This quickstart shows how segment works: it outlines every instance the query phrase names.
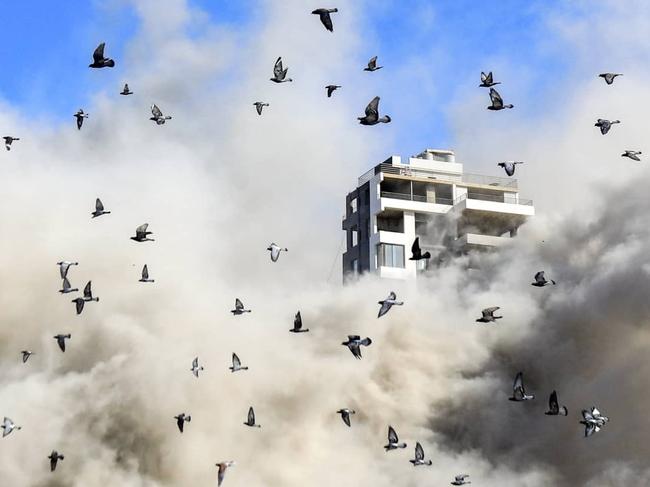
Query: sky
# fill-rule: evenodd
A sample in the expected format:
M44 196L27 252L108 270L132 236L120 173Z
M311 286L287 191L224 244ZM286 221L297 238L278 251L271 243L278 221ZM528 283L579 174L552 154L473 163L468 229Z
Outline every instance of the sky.
M162 487L216 484L216 461L236 460L223 485L282 487L372 484L377 487L447 485L456 474L469 473L474 485L538 487L648 485L648 401L650 254L647 146L650 5L643 1L500 2L486 7L478 2L338 1L334 33L327 33L304 0L217 1L201 0L107 0L92 2L31 2L13 6L0 29L0 128L22 139L0 154L0 280L6 284L0 294L0 413L23 427L0 441L2 482L16 487ZM501 175L495 163L506 158L526 161L516 169L523 197L535 200L536 214L501 251L455 258L415 283L383 281L368 275L344 287L340 280L341 219L345 196L361 173L390 155L411 155L426 147L453 148L468 172ZM58 261L79 261L68 273L74 288L91 281L97 298L76 316L71 295L61 295ZM488 95L478 85L481 70L494 70L502 94L516 108L496 113L486 110ZM579 410L595 406L612 419L601 432L585 440ZM365 128L356 119L373 96L381 96L380 111L392 115L393 122ZM507 401L518 370L536 399L525 404ZM340 344L350 333L373 338L358 361ZM89 70L93 49L103 40L116 68ZM570 411L567 417L545 417L547 396L554 389ZM281 55L294 82L280 85L269 82L275 58ZM392 290L405 302L378 320L376 303ZM478 325L474 320L489 306L500 306L504 317L497 325ZM408 449L384 453L387 425L393 425ZM419 441L434 465L414 468L407 462ZM156 242L136 243L128 238L146 221ZM593 124L599 116L623 121L603 137ZM529 284L541 268L559 284L539 289ZM152 102L173 118L161 127L149 121ZM274 264L265 250L271 241L290 249ZM241 425L251 404L263 428L252 430ZM47 456L54 448L66 456L55 473L50 472ZM234 351L250 369L233 375L228 369ZM193 417L181 436L172 418L183 411ZM288 333L298 309L309 334ZM596 76L604 70L625 73L610 87ZM237 296L253 312L236 318L230 312ZM373 54L385 67L372 75L361 70ZM644 151L641 164L619 157L625 148ZM349 429L335 412L344 406L356 410ZM78 131L72 114L81 106L90 116ZM71 333L66 352L61 354L52 336ZM111 214L90 219L97 196ZM188 369L196 355L205 369L197 380ZM344 87L327 99L323 86L334 81ZM144 263L155 283L138 282ZM259 117L252 104L257 99L270 104ZM19 356L24 348L36 352L24 365ZM135 93L119 96L124 81Z

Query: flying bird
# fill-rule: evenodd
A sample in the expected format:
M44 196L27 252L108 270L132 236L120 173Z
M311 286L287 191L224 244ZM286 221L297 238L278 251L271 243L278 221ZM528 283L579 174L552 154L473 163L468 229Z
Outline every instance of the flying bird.
M545 276L545 272L543 271L539 271L535 274L534 279L536 281L530 284L537 287L543 287L550 284L554 285L557 283L553 280L547 280Z
M585 437L588 437L597 432L609 421L608 417L602 415L596 407L592 407L591 410L582 410L583 420L579 422L585 426Z
M252 311L249 309L245 309L243 304L241 300L238 298L236 298L235 303L235 309L230 312L234 314L232 315L240 315L247 312L249 313Z
M199 366L199 362L198 357L195 357L192 362L192 366L191 369L190 369L194 376L198 378L199 376L199 371L203 371L204 367L203 366Z
M92 217L90 218L95 218L106 214L110 214L112 212L110 211L106 211L102 202L99 198L96 198L95 211L91 212Z
M489 88L495 85L500 84L500 82L494 82L493 79L493 74L491 71L487 73L481 72L481 83L478 87L485 87Z
M131 95L134 93L129 89L129 86L126 82L123 89L120 93L120 95L126 95L124 96Z
M271 243L267 249L266 250L270 251L270 255L272 262L277 262L279 258L281 251L283 251L287 252L289 250L286 248L282 248L275 244L276 243Z
M14 141L18 141L21 139L20 138L9 136L3 136L3 138L5 142L5 146L7 151L11 150L11 146Z
M638 157L643 153L641 151L625 150L625 152L620 156L622 157L626 157L633 160L638 161L642 160Z
M513 385L513 396L509 398L509 400L517 402L531 400L535 397L533 394L526 394L523 382L523 376L522 372L518 372L515 378Z
M324 26L328 31L333 32L333 25L330 14L338 12L338 8L330 8L332 9L324 8L318 8L320 9L313 10L311 14L319 15L321 21Z
M224 479L227 468L228 468L235 465L235 461L225 461L216 464L214 465L218 466L218 487L221 486L222 483Z
M293 80L290 78L286 78L287 73L289 68L283 69L282 58L279 56L275 63L273 73L274 71L274 76L270 80L276 83L292 82Z
M384 300L378 302L381 306L378 313L378 318L379 318L386 314L390 310L393 305L401 305L405 304L401 301L398 301L395 293L391 291L388 297Z
M173 118L170 116L164 116L162 112L156 104L152 104L151 108L152 116L149 120L155 121L157 125L163 125L165 124L167 120L171 120Z
M303 325L300 311L298 311L295 316L294 321L293 328L288 331L295 333L300 333L309 332L309 329L303 329L302 327Z
M373 56L369 61L368 60L367 67L363 70L366 71L372 72L383 68L383 66L377 66L377 56Z
M139 279L139 282L150 283L156 282L154 281L156 280L148 278L150 277L149 276L148 267L146 263L143 267L141 274L141 279Z
M105 42L103 42L98 45L93 54L93 63L88 66L91 68L98 68L111 67L111 68L115 66L115 61L112 59L104 57Z
M500 319L504 317L502 316L496 316L495 317L494 312L501 308L497 306L498 307L493 307L487 308L482 310L482 314L481 318L480 318L475 321L485 323L494 322L498 319Z
M55 450L53 450L51 454L47 457L50 461L50 468L52 473L56 470L57 464L59 460L64 460L65 456L60 454Z
M373 341L368 337L363 339L358 335L348 335L348 340L342 343L342 345L347 346L355 358L359 359L363 358L362 357L360 346L369 346Z
M61 262L57 262L57 264L60 268L60 274L62 279L65 279L67 275L69 267L75 265L73 266L78 266L78 262L64 261L59 261Z
M491 105L487 107L488 110L499 111L507 108L510 109L515 106L511 104L504 105L503 100L498 92L494 88L490 88L489 94L491 99Z
M417 441L415 449L415 459L408 460L415 466L425 465L429 466L433 464L431 460L424 461L424 452L421 444Z
M232 353L232 366L228 368L233 372L233 373L242 370L248 370L248 366L242 366L239 358L236 353Z
M252 405L249 409L248 413L247 420L244 424L250 427L254 427L261 428L261 425L255 423L255 414Z
M369 103L365 109L365 117L357 117L359 123L363 125L367 125L371 126L380 123L388 123L392 120L390 116L386 115L379 117L379 105L380 97L376 95Z
M89 302L93 301L98 302L100 298L96 297L93 297L92 293L91 284L89 280L85 287L83 292L84 296L75 299L70 302L76 303L76 309L77 315L81 314L84 308L85 302Z
M516 165L518 164L522 164L525 162L519 161L507 161L503 162L500 162L496 165L503 168L508 176L513 176L515 172Z
M58 291L63 294L74 292L76 292L80 289L76 288L72 288L70 283L67 277L64 277L62 285L62 289Z
M469 476L468 474L459 474L461 475L456 475L454 481L451 482L451 485L462 485L471 484L471 481L465 480L470 477Z
M65 352L66 347L65 340L71 338L71 334L59 334L53 337L53 338L57 340L57 343L62 352Z
M15 430L19 430L23 427L19 426L15 425L15 424L10 418L6 417L5 416L2 425L3 434L2 435L3 438L10 434Z
M384 446L385 451L387 452L395 449L402 448L402 449L407 447L407 443L399 443L398 434L397 436L396 432L393 427L389 425L388 430L388 444Z
M23 350L21 351L22 357L22 362L25 363L27 362L31 355L34 355L35 353L31 351L27 350Z
M174 419L176 419L176 423L180 433L183 433L184 429L184 423L187 422L191 422L191 416L184 413L182 413L177 416L174 416Z
M557 415L568 416L568 409L564 406L560 406L558 400L557 393L554 389L550 395L549 400L549 410L544 413L547 415Z
M612 125L621 123L620 120L615 120L611 121L606 119L597 119L597 122L593 125L599 128L602 135L606 135L610 130L612 126Z
M136 233L135 237L130 237L130 239L138 242L151 241L156 241L148 237L153 232L147 231L148 223L145 223L136 228Z
M325 87L327 92L327 97L329 98L331 97L333 92L342 87L339 85L328 85Z
M345 424L349 427L351 426L350 415L353 415L357 413L353 410L346 408L337 411L337 414L340 414L342 419Z
M598 75L598 76L604 79L607 85L612 85L616 77L624 75L620 73L602 73Z
M419 243L419 237L416 237L412 245L411 249L412 255L408 260L414 260L416 261L424 259L429 259L431 256L430 252L422 253Z
M271 106L267 103L266 103L258 101L253 104L256 108L258 115L262 115L263 107L266 107Z
M89 116L88 114L84 112L84 110L80 108L76 114L73 115L76 119L77 126L79 130L81 129L84 121L84 119L88 118Z

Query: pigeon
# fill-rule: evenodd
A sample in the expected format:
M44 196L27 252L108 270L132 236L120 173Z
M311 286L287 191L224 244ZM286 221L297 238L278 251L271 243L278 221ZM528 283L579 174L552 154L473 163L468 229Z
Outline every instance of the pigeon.
M266 107L271 106L267 103L266 103L258 101L253 104L256 108L258 115L262 115L263 107Z
M614 81L617 76L620 76L624 74L618 73L602 73L598 75L598 76L604 79L607 85L611 85Z
M535 274L534 279L536 281L530 284L537 287L543 287L549 284L555 285L557 283L553 280L547 280L545 276L545 272L544 271L540 271Z
M501 308L499 307L491 307L482 310L482 317L476 320L478 322L487 323L491 322L495 322L498 319L504 318L501 316L494 316L494 312Z
M620 120L612 120L612 121L605 119L597 119L597 122L593 125L599 128L602 135L606 135L610 130L612 125L621 123Z
M228 368L234 373L240 370L248 370L248 366L242 366L239 358L236 353L232 353L232 366Z
M377 318L379 318L386 314L390 310L393 305L401 305L405 304L401 301L396 301L396 295L392 290L388 297L384 300L377 303L381 305L378 314Z
M85 302L95 301L98 302L100 298L96 297L92 297L91 282L90 280L85 287L83 292L85 296L74 299L74 300L70 301L76 304L76 309L77 315L81 314L84 308Z
M319 15L321 21L324 26L328 31L333 32L333 25L330 14L338 12L337 8L328 9L324 8L318 8L320 9L313 10L311 14Z
M303 325L300 311L298 311L295 316L294 320L294 324L293 328L288 331L295 333L300 333L309 332L309 329L303 329L302 327Z
M451 485L462 485L471 484L471 481L469 481L465 480L470 476L466 474L459 474L461 475L456 475L454 481L451 482Z
M568 416L568 409L564 406L560 406L558 402L558 398L555 390L550 394L549 401L549 410L544 413L547 415L557 415Z
M523 376L522 372L518 372L515 378L513 386L513 396L509 398L509 400L517 402L531 400L535 397L533 394L527 395L523 383Z
M64 277L62 285L62 289L58 291L63 294L80 291L79 290L78 288L72 288L70 283L67 277Z
M388 451L400 448L406 448L408 444L404 443L400 443L397 435L393 427L389 425L388 430L388 444L383 447L387 453Z
M377 66L377 56L374 56L369 60L366 68L364 68L364 71L367 71L372 72L383 68L383 66Z
M78 262L64 261L59 261L61 262L57 262L57 264L60 268L60 274L62 279L65 279L67 275L69 267L73 265L76 266L78 265Z
M100 199L96 197L95 211L91 213L92 217L90 218L95 218L106 214L110 214L112 212L108 211L105 211L104 206Z
M56 468L57 464L59 460L64 460L65 456L60 454L55 450L53 450L51 454L47 457L50 461L50 466L51 472L54 472Z
M235 309L230 312L234 314L232 315L240 315L247 312L249 313L252 311L249 309L245 309L243 304L241 300L238 298L236 298L235 303Z
M141 279L139 279L139 282L150 283L156 282L154 281L156 280L148 278L150 277L149 276L148 267L146 263L143 267L141 274Z
M293 80L290 78L286 78L287 73L289 68L283 69L282 58L279 56L275 63L273 73L274 71L274 76L270 80L276 83L292 82Z
M508 176L513 176L515 172L516 165L518 164L522 164L525 162L519 161L507 161L503 162L500 162L496 165L503 168Z
M174 419L176 419L176 423L180 433L183 433L184 429L184 423L187 422L191 422L191 416L184 413L182 413L177 416L174 416Z
M171 120L173 118L170 116L164 116L162 112L156 104L152 104L151 108L152 116L149 120L155 121L157 125L163 125L165 124L167 120Z
M84 112L84 110L80 108L76 114L73 115L76 119L77 126L79 130L81 129L84 121L84 119L88 118L89 116L88 114Z
M23 427L19 426L15 425L15 424L10 418L6 417L5 416L2 424L2 428L3 432L2 437L4 438L15 430L19 430Z
M433 464L431 460L424 461L424 452L422 447L420 443L418 442L416 443L415 452L415 458L411 460L409 460L414 466L427 465L429 466Z
M339 85L328 85L325 87L327 92L327 97L329 98L331 97L333 92L339 88L341 88L341 86Z
M380 123L390 123L392 119L387 115L382 116L384 117L379 117L379 112L378 108L380 97L376 96L370 101L365 110L365 117L357 117L359 123L363 125L367 125L371 126Z
M500 84L500 82L494 82L493 79L493 74L491 71L487 73L481 72L481 83L478 87L485 87L490 88L495 85Z
M10 136L4 136L1 138L3 138L5 142L5 146L7 151L11 150L11 146L14 141L18 141L21 139L19 138L18 138Z
M134 93L129 89L129 86L126 82L123 89L120 93L120 95L126 95L124 96L131 95Z
M494 88L490 88L489 94L491 99L491 105L487 107L488 110L499 111L508 108L510 109L514 107L512 104L504 105L503 101L500 95Z
M93 63L88 66L91 68L95 68L114 67L115 63L113 59L107 58L104 57L104 53L105 43L103 42L98 45L93 54Z
M151 241L155 241L155 239L152 239L147 236L153 233L149 231L147 231L148 225L148 223L145 223L136 228L136 233L135 237L130 237L130 239L138 242Z
M192 362L192 368L190 369L194 376L198 378L199 376L199 371L203 371L205 367L199 365L198 361L198 357L195 357Z
M244 424L250 427L254 427L261 428L261 425L255 423L255 414L252 405L249 409L248 413L247 420Z
M270 255L272 262L277 262L279 258L281 251L283 251L287 252L289 250L286 248L282 248L275 244L276 243L271 243L267 249L266 250L270 251Z
M23 350L21 351L22 357L22 362L25 363L27 362L31 355L35 354L34 352L27 350Z
M620 156L622 157L626 157L633 160L638 161L642 160L638 157L643 153L640 151L625 150L625 152Z
M235 461L226 461L215 464L219 468L218 473L218 487L221 486L222 483L224 479L227 468L235 465Z
M71 338L71 334L59 334L53 337L53 338L57 340L57 343L62 352L65 352L66 347L65 343L65 339L69 339Z
M373 341L368 337L361 339L359 335L348 335L348 340L342 343L342 345L347 346L355 358L361 359L362 357L360 346L369 346Z
M408 260L415 260L415 261L423 259L429 259L431 256L430 252L422 253L419 243L419 237L416 237L412 245L411 249L412 255Z
M583 421L580 421L581 424L585 425L585 437L588 437L597 432L599 432L602 426L609 421L608 417L602 415L596 407L592 407L591 410L582 410Z
M356 414L356 412L347 408L337 410L337 414L341 414L341 418L345 424L349 427L351 426L350 417L350 415L352 415Z

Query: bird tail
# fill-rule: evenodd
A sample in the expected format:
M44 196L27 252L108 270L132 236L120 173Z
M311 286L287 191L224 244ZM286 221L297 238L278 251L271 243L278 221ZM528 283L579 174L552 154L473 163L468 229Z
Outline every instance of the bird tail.
M431 257L430 251L429 253L428 251L426 252L422 255L423 258L428 259Z

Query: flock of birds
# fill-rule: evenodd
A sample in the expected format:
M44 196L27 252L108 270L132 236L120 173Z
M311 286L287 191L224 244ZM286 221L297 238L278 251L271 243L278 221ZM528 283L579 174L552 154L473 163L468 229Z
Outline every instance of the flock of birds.
M582 410L582 423L585 427L585 436L590 436L601 429L610 420L595 407ZM489 88L491 103L487 110L497 111L514 108L512 104L504 104L502 97L494 88L500 82L495 82L492 72L482 73L480 87ZM373 98L367 106L363 117L357 117L361 125L373 125L392 122L389 115L379 116L379 96ZM349 335L342 345L347 347L356 359L362 359L361 347L369 347L372 343L371 338L357 335ZM59 261L58 265L63 288L58 291L63 294L78 292L78 288L73 288L68 278L69 269L80 264L72 261ZM514 380L511 401L519 402L533 400L535 396L526 392L523 381L523 372L518 372ZM93 296L91 280L87 282L82 296L72 299L77 315L82 313L87 303L99 301L99 297ZM105 43L101 43L95 50L90 68L115 67L115 61L104 56ZM546 415L568 416L568 407L559 404L557 393L554 389L550 395ZM386 299L379 301L378 319L385 316L393 306L404 306L404 301L398 301L395 293L391 291ZM293 81L287 76L288 68L283 67L282 58L278 57L274 65L271 81L275 83L284 83ZM400 441L394 428L389 424L385 452L408 447L406 443ZM333 32L332 14L338 12L337 8L329 9L320 8L313 11L328 31ZM432 461L425 458L424 450L420 442L416 442L413 459L408 460L415 466L432 466ZM482 310L481 316L476 321L482 323L494 323L503 317L494 314L501 307L493 306ZM135 236L129 237L136 242L155 241L148 230L148 223L136 227ZM431 253L422 251L417 237L412 246L410 260L416 261L431 258ZM162 126L173 117L164 115L157 105L153 104L151 108L151 120ZM1 426L3 438L22 428L5 416ZM554 280L548 280L542 270L534 275L533 286L540 287L557 284ZM270 252L271 262L277 262L282 252L288 252L287 248L271 243L266 250ZM184 432L185 424L191 421L191 414L183 412L173 417L180 433ZM293 333L307 333L310 329L304 328L301 314L299 310L295 316L293 326L289 331ZM216 464L218 468L218 485L222 484L227 469L234 465L235 461L223 461ZM337 411L345 425L352 427L351 418L357 411L347 408L343 408ZM228 368L232 373L249 370L242 363L237 354L232 353L232 365ZM596 125L603 135L608 133L612 125L621 122L614 120L598 119ZM66 458L54 449L48 457L51 471L55 471L59 462ZM91 214L92 219L112 213L106 210L101 200L96 198L95 209ZM252 405L243 424L252 428L260 428ZM66 352L66 340L71 340L71 333L53 336L62 352ZM252 312L236 297L233 317ZM523 162L517 161L498 163L510 177L514 174L515 166ZM190 371L197 379L204 368L199 363L199 357L192 360ZM75 115L78 130L82 128L84 121L90 116L80 108ZM471 483L466 473L454 477L451 485L463 485ZM604 73L599 75L609 86L622 74L617 73ZM365 71L372 72L381 69L376 56L369 60ZM154 283L145 264L139 282ZM640 151L627 150L621 156L639 161ZM11 136L4 136L6 150L11 150L12 143L21 139ZM342 86L332 84L325 87L328 98ZM26 363L35 352L28 350L21 350L22 362ZM259 101L254 103L257 112L260 116L268 103ZM119 95L132 95L129 85L125 84Z

